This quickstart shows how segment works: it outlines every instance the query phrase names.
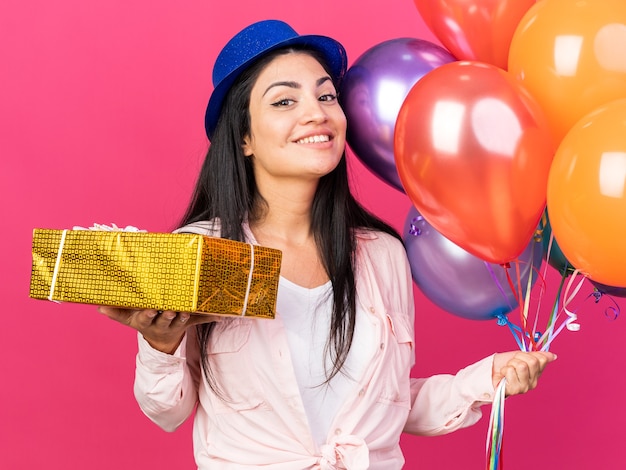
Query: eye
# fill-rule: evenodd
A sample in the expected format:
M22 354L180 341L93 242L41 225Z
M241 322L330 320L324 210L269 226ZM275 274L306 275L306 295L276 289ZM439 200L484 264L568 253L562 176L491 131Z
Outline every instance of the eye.
M337 95L332 93L327 93L329 94L324 94L319 97L319 100L325 102L329 102L336 101L337 99Z
M294 104L295 100L286 98L285 99L281 99L277 101L272 103L272 106L279 107L285 107Z

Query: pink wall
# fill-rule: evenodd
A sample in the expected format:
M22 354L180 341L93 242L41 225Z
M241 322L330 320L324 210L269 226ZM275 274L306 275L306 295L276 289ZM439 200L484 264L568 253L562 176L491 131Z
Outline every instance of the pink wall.
M172 435L161 431L141 414L132 395L136 335L100 315L93 306L49 303L28 298L31 232L34 227L65 228L97 222L135 225L155 232L172 229L184 206L207 144L202 125L204 106L210 92L210 66L224 40L247 23L270 16L288 20L299 32L331 35L344 42L352 62L367 49L384 40L407 36L433 40L410 0L319 1L309 4L283 0L225 2L190 0L181 2L154 0L87 2L83 0L41 1L4 0L0 6L0 104L1 278L0 295L4 302L0 341L4 354L0 392L0 468L15 470L48 469L193 469L189 423ZM587 301L580 319L581 332L562 334L554 344L560 359L545 372L540 388L529 395L507 400L504 460L506 470L616 468L626 461L622 427L626 414L623 404L626 320L607 321L600 306ZM512 336L494 323L465 321L437 309L418 293L417 342L418 363L414 375L453 371L496 350L516 349ZM440 438L403 437L408 469L483 469L487 418L473 428ZM380 182L353 159L354 177L363 203L399 228L410 206L406 197Z

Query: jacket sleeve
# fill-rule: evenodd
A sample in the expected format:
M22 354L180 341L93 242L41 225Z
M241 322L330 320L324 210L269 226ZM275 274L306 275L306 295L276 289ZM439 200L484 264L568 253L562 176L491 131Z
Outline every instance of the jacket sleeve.
M195 328L188 328L182 341L175 353L171 355L163 353L152 348L142 335L138 333L138 352L136 360L136 368L134 388L135 397L140 407L146 416L166 431L173 431L183 423L194 411L198 398L198 388L201 375L200 366L200 359ZM219 221L204 221L178 228L172 233L194 233L211 236L219 236Z
M412 407L404 431L413 434L429 436L445 434L474 424L482 417L480 406L493 401L494 389L491 381L493 356L490 356L461 370L455 375L442 374L426 378L411 378L411 393Z
M163 429L170 432L175 430L179 426L192 414L198 399L199 360L196 360L197 351L194 328L189 328L179 347L173 355L163 353L152 348L142 335L138 334L139 349L136 360L136 368L134 388L135 397L144 414Z

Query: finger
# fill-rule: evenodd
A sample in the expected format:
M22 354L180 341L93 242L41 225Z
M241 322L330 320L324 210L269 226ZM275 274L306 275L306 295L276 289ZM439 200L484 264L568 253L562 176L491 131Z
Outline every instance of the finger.
M130 326L140 331L143 331L151 326L155 322L155 318L159 315L157 310L137 310L134 314L130 319L129 326Z
M507 382L506 389L507 395L513 395L527 392L530 388L531 380L531 369L524 356L520 355L517 355L509 361L501 373L505 376Z
M201 319L202 315L194 315L188 312L168 311L157 311L158 313L155 323L159 328L166 329L179 329L183 330L190 326L202 323ZM192 320L196 319L196 321Z
M137 311L130 309L119 308L115 307L103 306L99 306L98 311L113 320L123 324L130 325L131 320Z
M164 311L158 310L156 316L153 321L154 324L160 328L165 329L170 327L177 316L177 312L171 311Z
M515 372L516 383L511 388L512 392L517 393L525 393L530 390L536 388L540 376L543 369L547 363L547 356L545 357L532 353L520 353L509 363ZM510 380L515 380L512 376Z
M506 378L508 383L510 383L512 388L515 393L522 393L526 391L526 385L528 382L528 371L524 366L516 364L511 364L507 372Z
M535 358L539 361L539 373L540 373L544 370L548 363L553 362L557 358L556 354L550 352L546 352L540 351L542 352L537 352L533 353Z
M534 353L533 356L534 361L531 367L532 379L531 388L535 388L537 385L539 379L548 363L549 363L556 359L555 355L551 353Z
M555 355L551 353L539 352L532 352L527 354L524 360L528 363L530 371L531 377L531 388L535 388L540 377L547 364L555 359Z
M547 362L551 362L557 359L557 355L555 353L546 351L539 351L532 353L540 357L545 358Z
M200 313L182 312L178 312L180 322L185 324L185 327L195 326L203 324L210 323L219 322L223 320L223 316L210 314Z
M181 312L177 311L172 313L174 315L171 319L169 326L171 328L185 328L191 325L187 324L192 315L188 312Z

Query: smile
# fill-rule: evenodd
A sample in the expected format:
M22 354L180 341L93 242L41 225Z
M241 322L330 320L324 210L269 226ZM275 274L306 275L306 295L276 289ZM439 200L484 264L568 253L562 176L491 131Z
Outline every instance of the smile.
M327 142L330 140L330 136L326 135L314 135L316 136L311 136L300 139L296 141L296 143L301 144L307 144L314 143Z

